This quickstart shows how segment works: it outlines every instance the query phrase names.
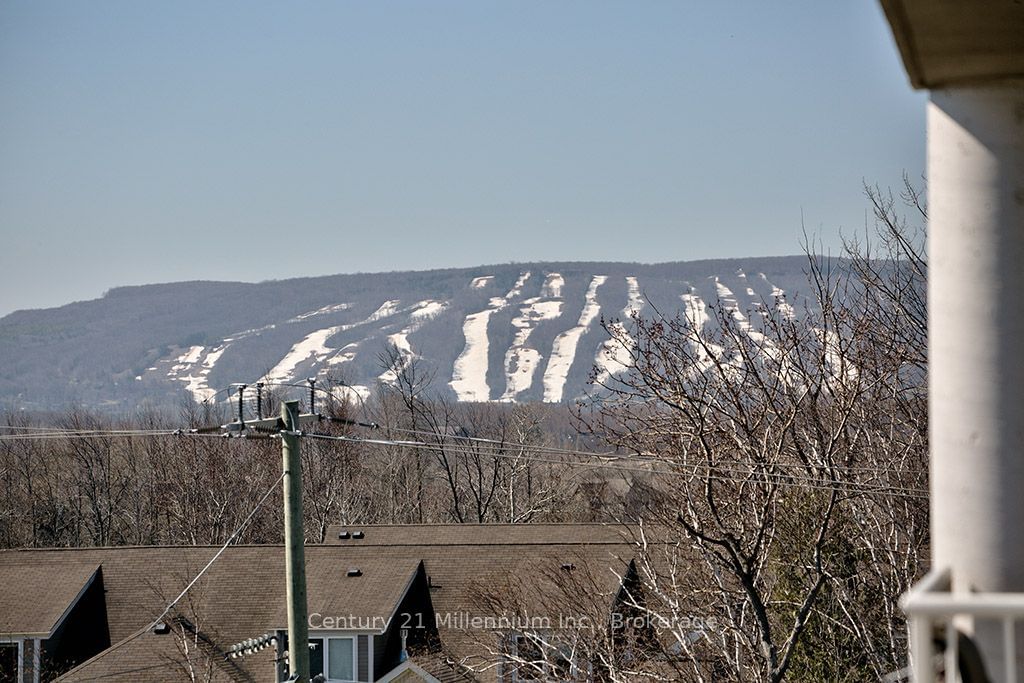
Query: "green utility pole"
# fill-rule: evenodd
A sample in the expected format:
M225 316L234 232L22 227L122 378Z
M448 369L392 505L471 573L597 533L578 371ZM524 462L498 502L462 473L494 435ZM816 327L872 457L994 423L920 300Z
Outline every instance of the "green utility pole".
M300 428L298 401L285 401L281 408L281 419L283 423L282 444L285 544L289 654L289 668L291 679L303 683L309 683L310 678L307 616L308 612L304 552L302 473L298 432Z

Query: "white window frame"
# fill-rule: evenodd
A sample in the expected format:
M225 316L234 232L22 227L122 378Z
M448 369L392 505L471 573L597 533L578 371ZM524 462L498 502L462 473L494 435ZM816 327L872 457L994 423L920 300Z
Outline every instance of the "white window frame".
M324 669L325 682L330 683L359 683L359 643L358 636L367 636L368 649L367 654L367 681L374 681L374 632L364 631L340 631L310 630L308 637L309 641L318 640L323 641ZM328 639L347 639L352 641L353 663L353 679L338 679L329 677L329 650Z
M25 638L9 637L0 637L0 645L5 646L17 647L17 679L19 683L25 679L25 670L26 666L25 657L25 645L26 641L31 641L33 645L32 667L33 675L32 679L34 683L38 683L40 679L41 655L41 647L42 639L29 637Z
M18 682L20 683L24 677L23 666L23 639L0 638L0 646L9 647L16 650L16 665L17 669L16 673Z

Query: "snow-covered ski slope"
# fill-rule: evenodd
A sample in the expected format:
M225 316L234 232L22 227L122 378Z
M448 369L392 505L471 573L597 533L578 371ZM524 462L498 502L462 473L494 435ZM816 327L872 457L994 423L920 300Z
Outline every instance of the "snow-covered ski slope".
M423 287L414 294L382 287L300 311L278 323L226 335L215 343L179 349L155 365L152 371L183 388L197 401L213 398L225 382L301 384L311 377L335 386L339 395L368 397L378 384L396 383L409 370L427 371L433 378L434 389L460 401L559 402L574 400L629 368L635 345L633 330L636 317L655 312L682 317L701 330L714 323L710 310L717 305L736 322L740 332L763 342L758 328L770 314L788 319L799 314L791 291L794 274L777 267L757 270L758 263L742 264L737 261L699 268L613 264L546 264L484 267L467 271L438 288ZM249 346L259 350L263 365L233 378L218 372L218 363L235 357L234 368Z

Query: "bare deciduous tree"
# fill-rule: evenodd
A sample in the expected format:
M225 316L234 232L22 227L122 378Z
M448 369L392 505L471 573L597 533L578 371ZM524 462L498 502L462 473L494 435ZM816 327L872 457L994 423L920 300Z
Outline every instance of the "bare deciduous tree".
M640 569L652 616L670 617L680 610L713 615L727 626L714 638L676 639L675 649L689 654L690 676L700 681L718 677L713 670L724 662L731 677L739 680L836 679L878 676L901 666L905 653L897 599L920 572L927 540L924 280L926 269L919 236L894 214L894 203L873 190L868 193L877 213L881 260L862 244L848 242L846 259L808 258L810 296L799 317L786 301L765 301L745 312L728 300L676 316L634 317L630 328L608 320L605 325L619 358L630 357L628 372L602 378L592 401L580 413L582 424L637 460L656 461L663 470L658 496L647 509L647 520L675 535L687 563L687 581L662 567L679 565L679 559L646 557ZM905 198L916 207L919 197L908 186Z

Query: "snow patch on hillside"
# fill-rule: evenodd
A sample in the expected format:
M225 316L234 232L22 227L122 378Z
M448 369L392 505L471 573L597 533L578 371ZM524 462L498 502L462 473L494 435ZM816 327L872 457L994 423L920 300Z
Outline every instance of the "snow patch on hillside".
M623 311L623 316L627 318L641 311L644 307L645 303L639 288L637 277L625 277L628 288L628 302L627 306Z
M772 290L772 296L775 302L775 310L785 319L791 321L796 319L796 313L794 307L788 303L784 290L771 283L763 272L758 275Z
M690 292L679 295L683 303L683 313L691 328L698 333L702 332L709 321L710 317L707 311L707 305L697 294L695 289L691 287Z
M294 323L303 321L313 317L346 310L351 307L352 304L348 303L339 303L341 304L328 305L316 310L301 314L292 318L287 321L289 323Z
M731 289L724 284L715 275L714 280L716 287L717 295L723 311L731 317L740 333L747 336L756 343L764 339L764 335L754 330L747 317L740 309L734 294ZM722 361L727 371L731 371L734 377L738 378L744 364L743 356L738 347L730 359L724 359L724 350L717 346L714 351ZM742 343L739 339L736 339L737 346Z
M420 323L420 324L440 314L447 306L447 302L428 300L417 304L410 316L411 319Z
M202 364L205 369L212 370L215 364L227 349L230 344L222 344L221 346L208 353Z
M740 309L735 296L731 289L721 282L717 276L714 279L718 297L724 311L729 314L736 323L741 332L748 333L751 328L750 322Z
M333 398L340 403L347 403L360 404L369 399L371 395L371 391L367 386L361 385L333 385L330 389Z
M470 285L471 288L478 289L484 288L492 283L494 279L494 275L489 275L487 276L482 276L474 278L471 282Z
M203 402L213 398L216 392L208 386L207 382L206 373L201 372L197 375L190 375L179 378L182 381L186 383L185 389L192 395L194 402Z
M525 272L517 279L512 288L502 297L492 297L489 302L490 307L499 309L504 307L512 300L520 296L522 288L531 275L531 272Z
M182 355L174 360L177 364L174 369L179 367L183 368L198 362L205 347L203 346L192 346Z
M365 320L352 325L342 326L345 329L350 329L353 327L376 321L392 315L398 311L399 299L386 301L373 313Z
M565 280L560 273L549 273L546 277L545 281L542 287L540 296L543 298L561 298Z
M755 358L759 356L762 362L768 362L772 368L786 384L792 387L800 387L799 374L794 369L792 362L774 340L752 325L747 317L741 312L731 291L716 280L720 298L723 304L723 308L736 321L738 329L750 339L757 351ZM739 351L728 363L737 373L742 367L743 361ZM766 314L762 305L758 304L754 306L760 312L760 316L767 325ZM783 295L781 290L773 286L773 295L778 300ZM714 351L721 357L724 350L715 346ZM777 304L777 310L784 316L788 315L785 308L779 309ZM823 342L828 346L828 339Z
M417 303L410 314L410 323L399 332L388 336L388 342L393 345L397 353L394 364L379 376L380 380L389 383L397 381L398 375L416 356L408 339L409 335L443 311L448 306L447 302L431 300L426 300Z
M294 378L296 369L304 362L311 361L315 364L321 363L339 350L328 346L327 341L336 334L389 317L397 311L399 300L387 300L377 310L364 320L354 323L338 325L314 331L295 344L291 349L264 377L267 382L286 383Z
M532 385L534 375L543 357L537 349L526 346L527 342L534 329L543 321L555 319L561 315L563 302L556 300L548 300L539 297L525 300L518 316L510 322L517 331L512 343L505 355L504 367L506 378L506 389L499 400L506 402L514 402L519 394L529 389Z
M350 362L355 359L356 354L356 350L359 346L359 342L352 342L341 348L333 355L326 360L327 366L335 366Z
M316 330L309 334L302 340L294 345L291 349L265 376L266 382L288 382L293 378L295 369L302 363L311 359L315 362L326 359L334 350L326 344L327 340L340 331L339 326Z
M698 296L695 288L691 287L690 292L680 295L683 305L683 314L690 327L692 336L691 340L692 350L696 357L696 372L702 373L713 367L715 359L721 356L724 351L724 347L710 342L704 338L704 332L710 319L706 302Z
M355 356L356 343L350 344L339 351L326 345L327 340L336 333L386 317L395 312L398 300L386 302L365 320L352 324L335 326L314 331L295 344L286 355L264 378L269 382L287 382L293 380L295 369L305 361L321 362L326 358L329 366L351 361ZM249 329L224 338L222 344L209 350L203 346L192 346L185 353L171 361L172 365L167 375L172 381L181 381L197 403L211 399L218 393L208 386L208 378L216 364L231 345L238 341L277 327L275 323L261 327ZM290 323L299 322L315 316L347 309L351 305L346 303L324 307L290 319Z
M628 369L632 363L632 355L636 345L636 341L628 332L624 322L629 320L635 314L642 310L645 304L639 286L637 277L625 277L627 284L627 304L621 314L622 321L615 321L608 324L613 336L602 344L594 361L597 370L595 378L595 384L602 384L612 376Z
M216 393L208 384L208 378L216 363L230 345L230 343L224 343L207 351L205 346L192 346L183 354L172 361L174 363L167 375L171 380L183 382L186 390L190 393L194 401L199 402L211 399Z
M576 355L578 343L583 335L590 327L599 314L600 306L597 300L597 289L608 280L606 275L595 275L592 279L585 296L585 302L576 326L559 334L554 340L550 357L543 378L544 393L543 402L560 402L563 397L564 387L571 367Z
M466 341L463 351L455 361L452 378L449 385L455 393L458 401L485 401L489 399L490 390L486 380L488 349L489 345L487 333L487 328L490 317L497 309L487 309L476 313L468 315L464 320L463 333Z
M508 305L511 300L519 296L524 285L532 273L524 272L517 280L511 290L502 297L492 297L489 302L489 308L466 316L463 325L465 341L464 349L454 363L452 378L449 385L456 394L457 400L482 402L490 400L490 388L487 381L489 342L487 331L489 319L494 313Z
M237 333L229 337L224 337L223 342L234 342L254 335L259 336L264 331L276 328L276 324L270 324L259 328L254 328Z
M825 330L815 326L814 332L823 348L825 364L831 373L834 380L842 385L854 384L857 380L859 375L859 369L847 356L843 349L841 337L835 330Z

